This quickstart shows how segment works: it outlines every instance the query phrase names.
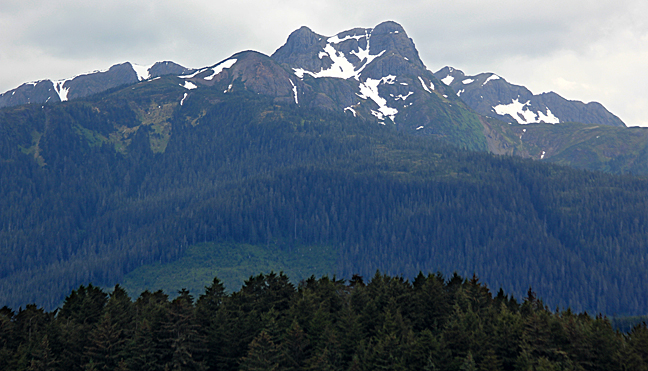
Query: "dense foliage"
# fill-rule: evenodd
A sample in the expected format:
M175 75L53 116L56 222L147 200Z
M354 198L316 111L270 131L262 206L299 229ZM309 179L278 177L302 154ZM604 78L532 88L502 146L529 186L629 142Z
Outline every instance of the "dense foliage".
M109 295L92 285L80 287L68 296L59 311L49 312L31 305L16 313L7 308L0 309L0 370L140 370L523 370L648 370L648 329L645 323L635 326L627 335L614 331L608 319L565 311L551 312L530 289L522 304L500 290L496 297L476 278L464 279L456 274L446 280L441 274L419 275L412 282L378 273L365 285L361 276L354 276L348 283L343 280L311 277L295 288L284 274L250 276L239 292L228 295L216 277L196 302L187 290L181 290L178 297L170 301L164 292L143 292L134 303L118 284Z
M334 275L371 274L377 270L412 278L420 271L458 272L464 275L479 274L485 282L521 297L531 285L552 306L612 315L644 315L648 302L648 271L644 268L648 241L648 180L587 172L518 159L465 151L425 138L402 134L393 127L358 121L352 117L276 104L272 99L243 92L216 99L200 89L180 106L181 97L149 92L145 83L87 100L40 107L26 106L0 112L0 304L14 309L35 302L50 310L58 306L70 290L87 283L108 287L122 281L124 275L145 264L175 262L193 245L204 242L226 242L275 247L289 253L299 246L328 246L337 252Z

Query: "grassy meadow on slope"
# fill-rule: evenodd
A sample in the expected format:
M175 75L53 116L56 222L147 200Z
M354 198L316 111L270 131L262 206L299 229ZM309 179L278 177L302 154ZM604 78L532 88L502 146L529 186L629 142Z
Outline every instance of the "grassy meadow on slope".
M335 271L336 253L332 248L324 246L299 246L295 247L281 246L274 243L267 245L255 245L240 243L218 243L204 242L188 247L184 255L176 261L164 264L149 264L139 267L124 277L123 286L130 295L135 297L145 290L153 291L162 290L172 297L183 287L196 296L217 277L222 281L228 291L232 292L240 289L244 282L252 276L260 273L283 272L290 277L295 285L311 276L333 275Z

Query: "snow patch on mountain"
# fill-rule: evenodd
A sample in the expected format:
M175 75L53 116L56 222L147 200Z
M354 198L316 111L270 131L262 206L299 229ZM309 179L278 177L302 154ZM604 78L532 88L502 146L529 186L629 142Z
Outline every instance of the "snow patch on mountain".
M292 80L289 80L292 86L292 88L294 95L294 99L296 104L299 104L298 99L298 94L296 85L294 84Z
M368 33L364 35L352 35L354 36L348 35L341 39L340 39L338 35L336 35L327 39L327 43L334 44L338 44L344 41L352 39L359 40L363 38L368 37Z
M327 45L319 52L318 56L321 60L325 57L329 57L333 63L327 70L323 68L318 72L308 71L302 68L293 68L295 75L302 79L306 73L316 78L327 77L346 79L352 78L359 80L360 74L366 66L385 52L384 50L377 54L371 54L370 49L370 39L371 35L368 29L364 35L347 36L341 39L337 35L327 39ZM353 50L350 53L358 58L363 63L357 70L354 65L349 61L343 52L337 51L333 45L337 44L350 39L360 39L365 37L367 40L366 50L359 47L357 51Z
M439 80L441 81L445 84L449 86L454 81L454 77L450 75L447 75L447 76Z
M527 124L543 122L554 124L561 122L547 107L547 112L546 114L540 111L534 112L525 107L531 104L529 100L525 103L520 103L519 98L512 101L512 103L506 105L502 104L493 107L493 110L499 115L509 115L520 124Z
M466 79L461 82L465 85L466 85L470 84L476 80L473 79Z
M189 90L192 90L197 88L198 86L193 83L189 81L185 81L183 85L181 83L180 85Z
M346 112L348 109L354 116L355 118L356 116L356 112L352 106L348 106L350 107L345 107L343 111Z
M527 109L528 110L523 109L530 104L530 100L525 103L519 102L519 97L507 105L501 104L493 107L493 109L497 114L502 115L510 115L514 119L520 124L527 124L535 121L536 114Z
M206 80L211 80L225 69L228 69L232 67L237 61L238 60L233 58L225 61L212 68L213 74L204 78Z
M501 78L498 75L494 74L491 75L491 76L486 79L482 85L483 86L487 84L488 82L499 79Z
M426 85L422 77L418 76L418 78L424 90L429 93L432 93L428 87ZM430 87L433 91L434 90L434 86L432 82L430 82Z
M209 69L207 68L203 68L205 69L201 69L193 73L188 75L183 75L177 77L185 79L193 78L199 74Z
M64 84L70 80L65 79L67 80L52 81L55 91L58 95L60 99L61 103L68 100L69 87L64 87Z
M131 66L135 72L139 81L147 80L150 78L150 74L149 70L153 65L144 66L132 63L131 62Z
M326 70L322 70L318 73L313 74L314 77L335 77L345 79L355 77L356 73L355 68L351 62L345 57L344 53L336 51L334 47L330 44L327 44L324 51L333 62L333 64L330 68Z
M181 101L180 100L180 104L182 107L183 103L187 97L188 95L188 93L184 93L184 95Z
M380 120L384 120L388 116L394 124L395 117L398 112L396 109L387 106L387 101L379 95L378 87L381 83L388 84L394 84L396 76L390 75L379 79L367 79L364 83L360 83L359 87L360 89L360 94L357 94L360 98L373 100L378 106L378 110L371 110L371 113Z
M399 95L395 97L395 100L403 100L403 101L407 99L410 95L414 94L414 92L408 92L408 94L403 96L402 94Z
M552 124L556 124L560 122L560 119L558 118L554 115L553 114L549 108L547 108L547 113L546 115L540 111L537 112L538 116L538 122L543 122Z

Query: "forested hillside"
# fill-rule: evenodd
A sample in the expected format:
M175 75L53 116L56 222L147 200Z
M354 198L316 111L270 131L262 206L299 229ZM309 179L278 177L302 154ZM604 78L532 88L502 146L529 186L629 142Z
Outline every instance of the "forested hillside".
M480 275L485 282L521 297L532 286L551 306L614 315L643 315L647 306L645 256L648 232L647 215L648 183L645 179L581 171L532 161L466 151L426 138L399 132L396 126L383 126L342 114L278 103L270 97L239 90L224 94L197 89L179 105L184 90L172 77L162 79L108 92L90 99L43 106L25 106L0 111L0 253L0 302L15 309L33 302L50 310L61 304L64 294L84 283L110 287L136 268L151 263L164 264L182 258L189 247L202 242L227 242L280 249L286 254L305 246L323 246L336 253L334 272L342 276L373 274L377 270L412 278L422 271Z
M377 273L367 283L358 275L348 281L327 277L307 279L295 287L284 274L269 273L250 277L239 291L228 295L217 277L196 299L183 289L171 302L165 292L144 292L133 302L118 284L110 294L92 285L82 286L69 294L59 312L49 312L32 305L18 312L0 308L0 370L14 371L39 369L72 371L81 370L336 370L631 370L648 370L648 329L645 323L635 326L627 335L614 331L608 319L568 310L553 312L530 289L521 302L500 290L496 296L474 276L470 280L454 275L446 279L440 274L419 275L412 281Z

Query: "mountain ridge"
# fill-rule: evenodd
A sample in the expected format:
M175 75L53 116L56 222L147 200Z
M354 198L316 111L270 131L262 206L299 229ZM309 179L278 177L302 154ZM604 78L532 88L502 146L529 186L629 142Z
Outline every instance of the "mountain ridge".
M579 122L587 124L597 124L621 127L627 127L618 117L608 111L599 102L592 102L586 103L574 100L568 100L553 92L534 94L524 86L511 84L502 77L493 73L482 73L472 76L467 76L460 70L447 66L434 73L436 77L453 88L462 99L473 109L481 115L495 117L509 123L514 122L520 124L540 123Z
M159 62L150 66L138 66L128 62L113 66L107 70L53 82L49 80L26 84L0 95L0 106L28 103L48 104L63 100L76 99L120 86L151 80L166 75L174 75L182 79L180 86L187 88L178 101L181 105L190 100L199 87L212 88L216 86L224 92L235 88L237 78L245 81L241 87L259 94L273 96L276 102L291 102L317 109L344 112L355 117L384 124L394 124L396 128L413 134L434 137L465 148L551 161L555 155L557 161L579 167L616 172L643 172L646 167L638 161L638 148L630 156L617 149L611 157L609 147L601 148L594 142L588 142L589 150L598 153L584 161L578 156L571 158L564 153L576 153L552 144L550 149L543 138L528 136L535 141L522 141L517 129L491 121L488 117L494 117L509 123L526 124L540 122L559 123L580 122L625 127L624 123L599 104L568 101L554 93L534 95L525 87L511 84L498 75L490 73L467 76L460 70L447 66L433 74L420 59L413 41L398 22L385 21L372 28L356 28L340 32L333 36L323 36L304 26L291 33L284 44L269 56L253 51L239 52L210 67L190 69L171 62ZM255 58L244 58L247 67L237 66L237 57L249 54ZM615 162L612 158L627 158L624 163Z
M170 61L161 61L148 66L142 66L127 62L116 64L103 71L99 70L74 76L70 78L59 80L52 80L48 79L25 83L0 95L0 108L28 104L40 104L60 102L84 97L99 93L119 86L133 84L137 82L169 74L180 74L193 71Z

